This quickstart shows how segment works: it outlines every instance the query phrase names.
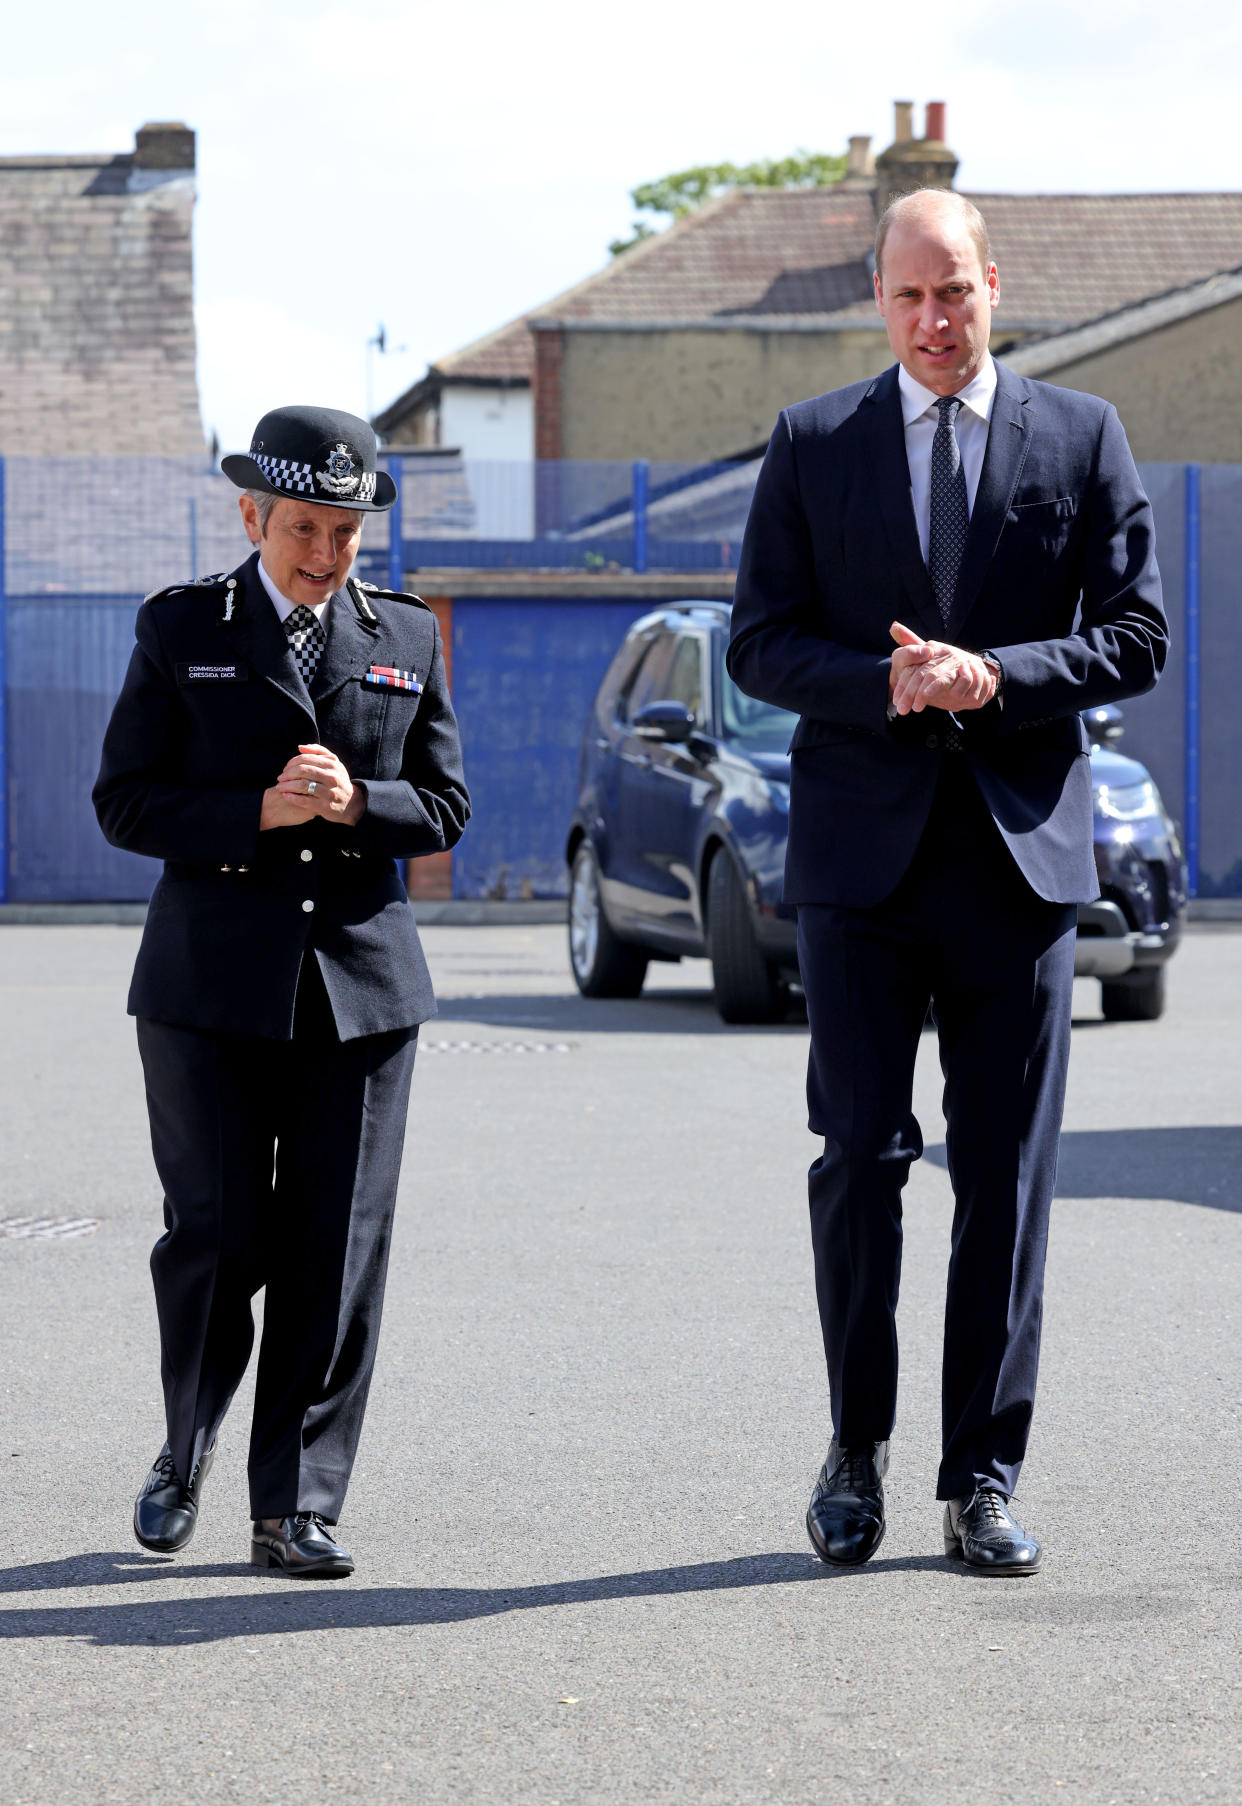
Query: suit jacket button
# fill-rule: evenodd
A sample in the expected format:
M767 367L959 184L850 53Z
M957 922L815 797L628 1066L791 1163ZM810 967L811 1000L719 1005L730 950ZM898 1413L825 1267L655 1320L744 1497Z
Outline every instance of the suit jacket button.
M313 857L312 849L304 848L300 852L300 857L303 862L309 862Z
M939 735L933 734L926 735L925 744L929 749L935 749L939 747L940 743Z
M312 900L308 899L303 901L301 907L303 912L308 913L312 912L315 906Z

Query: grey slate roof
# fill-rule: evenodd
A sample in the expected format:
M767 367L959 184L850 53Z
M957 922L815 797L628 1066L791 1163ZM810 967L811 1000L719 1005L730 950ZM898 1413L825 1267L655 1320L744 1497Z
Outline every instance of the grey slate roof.
M205 449L196 382L192 287L191 222L194 199L194 135L180 126L141 130L133 153L95 156L29 156L0 158L0 454L192 454Z

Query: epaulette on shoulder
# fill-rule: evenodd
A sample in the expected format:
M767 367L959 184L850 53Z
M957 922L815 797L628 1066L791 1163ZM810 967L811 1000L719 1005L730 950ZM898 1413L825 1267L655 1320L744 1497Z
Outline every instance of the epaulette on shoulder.
M162 587L151 592L143 598L146 604L154 603L176 594L199 588L218 588L226 583L227 573L220 573Z
M416 594L385 589L370 583L357 580L357 588L369 596L377 596L382 599L407 603L430 609L430 605Z

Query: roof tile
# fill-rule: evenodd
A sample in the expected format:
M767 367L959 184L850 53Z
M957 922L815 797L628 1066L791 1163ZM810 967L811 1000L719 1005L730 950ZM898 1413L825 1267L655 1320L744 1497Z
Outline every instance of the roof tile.
M539 318L620 321L712 319L770 314L829 317L842 324L876 322L866 258L874 237L874 210L869 191L743 190L726 195L630 250L582 283L437 363L442 375L484 381L529 378L534 360L528 321ZM996 329L1048 330L1070 326L1242 264L1242 193L1063 195L971 193L988 223L1002 284Z

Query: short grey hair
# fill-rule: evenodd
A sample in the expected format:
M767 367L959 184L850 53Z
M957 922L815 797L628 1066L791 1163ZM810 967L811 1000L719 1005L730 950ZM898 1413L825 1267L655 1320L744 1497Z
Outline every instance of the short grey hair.
M987 225L979 209L965 196L954 190L924 188L897 197L884 209L877 224L874 252L876 270L883 282L882 266L884 246L890 229L908 218L920 219L938 211L956 212L973 240L984 273L992 259Z
M306 498L284 496L268 491L249 488L242 492L254 502L258 514L261 534L265 534L269 519L277 502L283 499L297 500ZM361 524L363 517L363 511L346 509L344 511L353 515L356 524ZM317 502L311 505L325 505Z

